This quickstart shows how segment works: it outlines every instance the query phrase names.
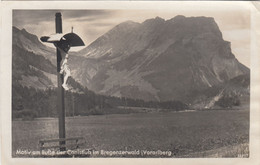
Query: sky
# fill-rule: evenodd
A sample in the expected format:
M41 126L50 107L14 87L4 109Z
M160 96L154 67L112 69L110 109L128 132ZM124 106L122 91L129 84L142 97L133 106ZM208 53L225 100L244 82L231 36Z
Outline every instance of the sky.
M196 16L200 16L213 17L218 25L223 35L224 40L231 42L231 48L233 53L240 62L250 68L250 10L238 8L232 8L232 10L186 10L182 9L176 10L166 10L154 9L140 10L136 9L114 10L110 9L102 10L13 10L13 25L20 29L25 29L29 32L38 36L39 37L49 35L55 33L55 12L61 12L63 24L63 33L67 33L71 32L71 28L73 25L73 32L79 35L83 40L86 46L111 29L118 24L130 20L141 23L147 19L154 18L158 16L166 20L170 19L178 15L183 15L187 17ZM71 49L75 51L85 48L82 47Z

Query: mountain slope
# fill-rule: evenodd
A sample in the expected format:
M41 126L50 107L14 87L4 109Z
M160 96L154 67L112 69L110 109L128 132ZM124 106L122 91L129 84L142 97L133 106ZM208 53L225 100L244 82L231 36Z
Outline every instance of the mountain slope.
M223 41L222 34L213 18L205 17L191 17L177 16L169 20L165 20L158 17L144 21L143 23L137 23L130 21L125 22L118 25L99 38L86 48L78 53L89 60L77 64L78 67L86 69L84 70L74 70L76 79L93 91L103 94L122 97L127 97L146 100L158 100L162 101L171 100L179 100L187 102L192 102L190 96L192 94L224 82L240 75L249 73L249 69L242 65L231 52L230 42Z
M13 26L13 45L14 43L17 47L22 49L28 52L31 52L44 57L49 60L55 65L56 59L55 49L53 48L48 47L42 44L39 40L37 36L30 33L29 33L24 29L21 30Z
M35 35L29 33L24 29L20 30L13 26L13 34L12 57L12 81L13 85L17 86L21 86L38 89L43 90L48 88L52 88L57 87L57 79L56 58L56 54L55 49L43 45ZM84 88L72 78L68 79L75 91L79 91ZM74 58L76 57L71 56Z
M244 106L249 106L250 98L250 75L248 74L243 74L245 75L240 75L228 81L219 84L205 90L199 92L193 95L193 103L192 107L198 109L222 108L226 108L230 107L243 105Z

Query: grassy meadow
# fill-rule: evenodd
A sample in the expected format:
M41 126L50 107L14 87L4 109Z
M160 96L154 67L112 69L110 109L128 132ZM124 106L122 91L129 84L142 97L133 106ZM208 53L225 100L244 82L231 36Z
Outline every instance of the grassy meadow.
M155 151L159 150L164 151L171 151L172 155L169 157L249 157L249 151L248 145L249 139L249 110L213 110L211 111L177 112L155 113L144 113L122 114L101 115L91 116L79 116L66 118L66 137L83 136L86 140L86 144L80 148L91 148L95 150L122 151L142 150ZM12 121L12 157L23 157L15 153L18 149L26 150L39 150L39 140L44 139L58 138L58 120L54 118L40 118L30 121L26 121L18 120ZM150 156L154 158L159 156Z

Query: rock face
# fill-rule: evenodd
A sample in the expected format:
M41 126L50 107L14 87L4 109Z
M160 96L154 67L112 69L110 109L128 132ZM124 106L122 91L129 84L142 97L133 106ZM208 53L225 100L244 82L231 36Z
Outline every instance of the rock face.
M76 61L73 67L75 78L90 89L98 93L115 96L122 96L147 100L158 100L162 101L171 100L178 100L186 102L190 102L195 93L229 80L240 75L249 73L249 69L240 63L231 52L230 43L223 40L222 34L213 18L205 17L191 17L177 16L169 20L165 20L159 17L147 20L142 23L137 23L130 21L125 22L118 25L99 38L86 48L79 52L79 56L86 57L86 60ZM75 69L79 67L83 69Z

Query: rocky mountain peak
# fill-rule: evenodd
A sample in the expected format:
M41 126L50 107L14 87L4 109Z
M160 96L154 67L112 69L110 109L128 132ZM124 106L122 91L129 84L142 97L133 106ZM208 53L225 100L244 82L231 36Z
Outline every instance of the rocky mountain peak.
M96 66L84 72L87 76L82 75L82 71L78 74L78 78L83 77L88 77L87 81L82 79L80 81L88 87L98 93L116 96L122 96L147 100L177 100L188 101L187 98L195 91L211 87L229 80L237 76L248 73L249 69L239 63L231 51L230 42L224 41L220 30L213 17L186 17L180 15L168 20L165 20L159 17L149 19L140 24L130 21L119 24L104 35L99 38L86 48L82 50L79 54L92 60L91 66Z
M142 24L151 25L152 24L165 23L165 19L162 18L157 16L157 17L145 20Z
M107 33L121 32L125 32L134 28L138 26L139 24L139 23L132 21L128 20L130 21L126 21L117 25Z
M185 19L186 17L182 15L178 15L174 17L169 20L174 22L175 21L180 21Z

